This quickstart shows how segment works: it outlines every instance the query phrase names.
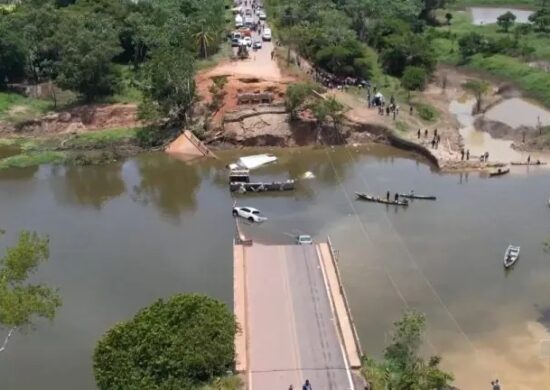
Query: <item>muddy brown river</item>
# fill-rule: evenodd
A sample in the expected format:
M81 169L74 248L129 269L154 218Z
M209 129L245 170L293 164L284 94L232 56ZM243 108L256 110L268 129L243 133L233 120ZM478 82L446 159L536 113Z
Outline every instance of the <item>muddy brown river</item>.
M497 376L507 389L550 388L550 255L543 250L543 241L550 237L550 169L539 168L516 169L508 176L490 179L474 174L440 175L422 160L388 147L374 146L361 149L301 149L279 152L280 162L255 172L260 179L284 179L312 171L316 178L300 181L296 192L236 196L238 203L259 208L270 219L261 226L246 226L246 231L257 240L268 242L291 242L295 234L308 233L320 240L329 235L339 252L341 270L356 324L365 352L380 357L392 326L405 309L416 309L428 315L425 351L442 355L444 367L452 371L461 389L483 389ZM228 189L224 164L233 160L237 152L223 152L221 161L185 163L161 154L149 154L117 164L88 167L44 167L0 172L0 227L8 232L0 242L0 250L13 243L19 230L28 228L50 236L52 260L41 268L36 278L58 287L64 303L53 322L39 322L34 330L16 334L0 357L1 388L55 390L94 389L91 357L95 343L105 330L157 299L179 292L201 292L232 304L232 243L234 225L230 210L234 200ZM415 201L406 209L356 201L353 193L358 190L376 194L412 189L419 194L437 194L438 201ZM521 259L508 273L502 267L503 252L509 243L521 245Z

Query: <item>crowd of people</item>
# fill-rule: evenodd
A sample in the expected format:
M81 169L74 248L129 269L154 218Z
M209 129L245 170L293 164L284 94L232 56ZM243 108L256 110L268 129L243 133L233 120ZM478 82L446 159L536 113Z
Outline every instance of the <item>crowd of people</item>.
M309 72L315 81L319 83L325 87L331 89L343 89L349 86L355 86L361 88L366 88L370 87L370 82L366 80L358 78L350 77L344 77L335 75L320 68L315 67Z

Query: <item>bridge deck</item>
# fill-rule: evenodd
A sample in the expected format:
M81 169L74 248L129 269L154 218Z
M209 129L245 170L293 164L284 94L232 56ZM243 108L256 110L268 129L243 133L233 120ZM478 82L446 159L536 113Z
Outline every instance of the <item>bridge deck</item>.
M305 380L309 378L313 388L341 390L354 388L348 355L341 335L333 297L330 291L326 268L321 258L321 249L314 245L267 246L255 244L235 251L236 258L235 265L243 269L235 271L235 281L240 280L246 287L234 293L245 295L235 304L237 317L244 332L236 342L240 368L245 371L249 389L275 390L288 389L291 383L295 389L300 389Z

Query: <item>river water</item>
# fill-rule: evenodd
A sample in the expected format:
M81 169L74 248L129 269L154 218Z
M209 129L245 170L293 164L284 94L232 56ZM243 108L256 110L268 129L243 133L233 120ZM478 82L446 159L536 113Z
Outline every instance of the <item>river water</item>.
M462 389L484 389L496 376L510 389L550 388L549 320L550 314L550 255L544 252L542 242L550 236L550 170L531 167L497 179L487 179L476 174L446 175L434 172L426 162L389 147L373 146L360 149L298 149L279 152L280 162L259 170L256 177L284 179L312 171L317 178L301 181L295 192L237 196L238 204L259 207L270 220L260 226L246 226L246 231L259 240L271 242L291 242L293 234L308 233L320 240L329 235L339 252L341 270L359 335L366 353L380 357L392 325L408 307L427 313L428 321L425 351L442 355L444 367L453 371ZM18 230L30 229L49 235L51 242L51 260L36 274L39 280L58 287L64 303L53 322L39 322L34 330L14 335L4 353L0 354L1 389L94 389L91 359L95 343L106 329L132 316L139 308L178 292L201 292L232 304L232 241L234 226L230 211L234 200L228 191L224 164L235 158L237 151L221 153L222 161L185 163L162 154L148 154L116 164L86 167L43 167L0 172L0 228L8 231L0 242L1 249L14 242ZM355 201L353 193L358 190L378 194L410 190L439 196L436 202L416 201L406 209ZM503 252L509 243L522 246L521 258L512 271L505 272L502 265Z
M472 24L477 25L492 24L497 22L498 17L508 12L512 13L516 16L515 23L529 23L528 17L533 13L533 11L514 8L498 7L471 7L472 20Z

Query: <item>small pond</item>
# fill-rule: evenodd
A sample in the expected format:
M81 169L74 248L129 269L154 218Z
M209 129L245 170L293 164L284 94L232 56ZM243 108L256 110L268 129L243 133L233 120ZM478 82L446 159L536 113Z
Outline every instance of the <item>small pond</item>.
M528 17L534 12L530 10L525 10L513 8L482 7L472 7L470 9L472 17L472 24L477 25L492 24L497 22L497 18L501 15L509 11L513 13L516 17L515 23L529 23Z

